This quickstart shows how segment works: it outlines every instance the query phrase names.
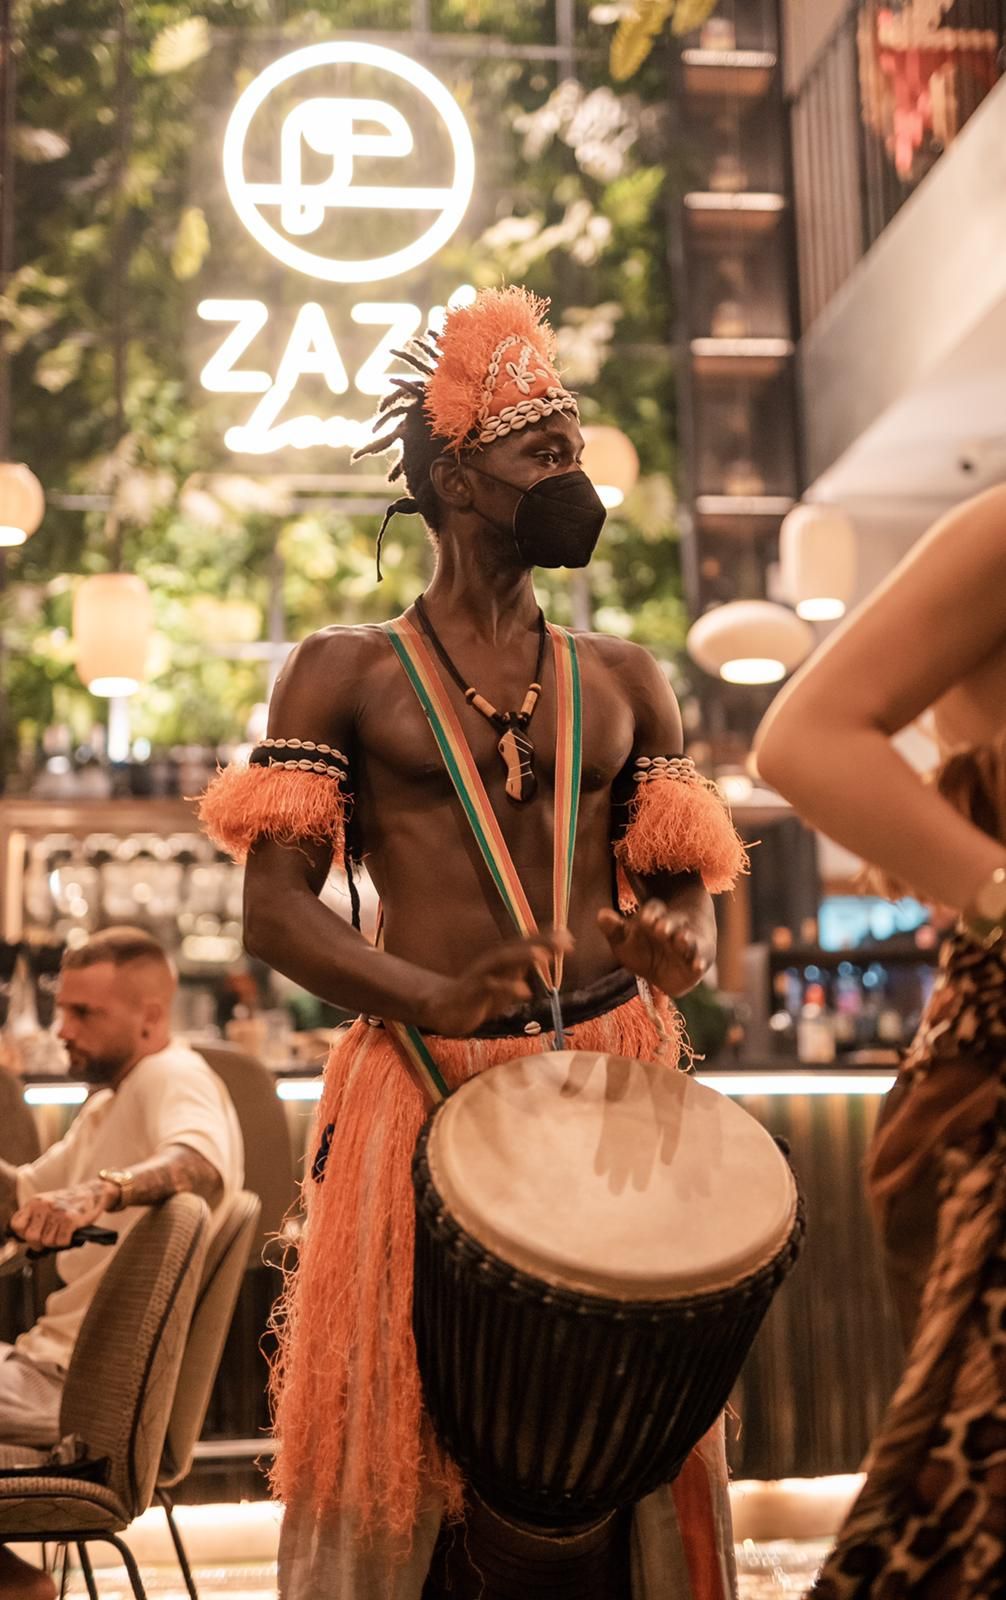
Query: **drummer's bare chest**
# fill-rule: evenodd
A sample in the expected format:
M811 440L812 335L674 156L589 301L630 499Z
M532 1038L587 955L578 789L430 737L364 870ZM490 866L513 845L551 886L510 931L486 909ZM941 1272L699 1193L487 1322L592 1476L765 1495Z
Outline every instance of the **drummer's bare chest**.
M380 788L390 780L398 787L424 793L427 799L454 791L428 720L398 661L389 652L391 659L371 675L357 713L354 765L364 769L357 774L367 789ZM634 742L634 716L626 695L612 675L595 663L582 664L582 793L608 789L629 758ZM501 731L469 705L453 683L444 683L470 751L493 802L502 791L506 772L497 748ZM555 777L556 705L554 673L549 664L543 674L543 691L527 732L535 748L534 765L541 786L551 792ZM528 685L510 674L512 693L503 679L498 679L496 706L511 710L519 706Z

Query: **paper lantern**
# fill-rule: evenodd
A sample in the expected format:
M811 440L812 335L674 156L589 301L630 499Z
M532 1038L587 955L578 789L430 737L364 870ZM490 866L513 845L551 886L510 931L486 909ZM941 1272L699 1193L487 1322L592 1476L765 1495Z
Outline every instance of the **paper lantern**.
M608 425L587 425L581 428L585 444L581 466L593 483L605 507L613 509L621 504L637 482L639 471L639 459L631 440L618 428Z
M32 471L24 464L5 462L0 464L0 547L14 547L23 544L38 528L44 512L44 494L40 483Z
M843 615L852 596L856 578L857 548L855 528L844 512L833 506L818 504L803 504L795 507L786 515L780 530L781 591L794 606L798 615L809 621L834 621Z
M78 675L93 694L107 697L131 695L145 678L153 621L152 599L146 584L137 576L124 573L94 575L84 580L76 590L73 608L73 630Z
M711 609L694 623L687 636L687 647L692 657L705 671L736 684L761 684L777 682L794 669L809 653L815 643L812 629L788 608L765 600L733 601Z

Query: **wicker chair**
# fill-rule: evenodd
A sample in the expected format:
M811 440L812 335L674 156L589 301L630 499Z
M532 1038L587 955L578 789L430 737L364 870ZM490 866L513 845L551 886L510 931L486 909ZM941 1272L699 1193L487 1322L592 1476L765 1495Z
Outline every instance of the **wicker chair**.
M261 1261L263 1251L281 1231L285 1217L296 1196L296 1182L289 1130L282 1105L277 1097L275 1077L258 1059L228 1044L198 1047L198 1051L223 1083L233 1104L241 1130L244 1145L245 1187L260 1198L261 1204L259 1235L254 1255L255 1263Z
M209 1245L174 1396L155 1493L166 1513L171 1537L191 1600L198 1600L198 1594L182 1539L174 1517L171 1492L189 1473L249 1257L256 1238L261 1206L257 1196L242 1190L220 1220Z
M199 1052L224 1084L237 1114L244 1145L244 1188L258 1196L262 1204L258 1233L235 1309L233 1321L208 1412L208 1437L197 1446L195 1462L228 1461L235 1476L227 1479L230 1490L240 1495L257 1492L258 1474L251 1470L262 1449L269 1452L271 1419L266 1398L272 1308L280 1288L279 1269L296 1245L284 1222L298 1195L288 1117L277 1093L276 1077L260 1060L229 1043L198 1046Z
M0 1339L11 1343L37 1319L45 1295L58 1286L58 1280L48 1260L30 1265L21 1255L0 1268ZM25 1102L23 1082L5 1070L0 1070L0 1158L16 1167L34 1161L41 1152L39 1133L32 1111Z
M206 1202L191 1194L177 1194L152 1210L138 1222L116 1250L85 1317L72 1356L61 1405L60 1426L62 1437L75 1436L84 1444L84 1460L71 1470L47 1465L47 1452L12 1446L0 1447L0 1541L43 1541L76 1544L91 1600L98 1596L86 1545L91 1541L111 1543L122 1556L136 1600L147 1600L135 1558L118 1535L151 1504L209 1237ZM94 1473L94 1480L73 1474L83 1469Z
M19 1166L34 1161L42 1151L35 1118L24 1099L24 1087L20 1079L5 1071L0 1071L0 1156L12 1165Z

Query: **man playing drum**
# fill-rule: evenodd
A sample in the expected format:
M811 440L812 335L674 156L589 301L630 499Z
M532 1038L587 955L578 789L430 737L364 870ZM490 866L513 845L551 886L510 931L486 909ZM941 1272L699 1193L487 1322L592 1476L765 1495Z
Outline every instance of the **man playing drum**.
M680 712L662 671L639 646L595 634L570 635L545 623L532 586L532 567L586 565L605 515L580 462L583 447L576 402L557 376L545 305L523 289L487 290L403 354L415 377L399 378L381 408L373 450L398 446L407 495L388 510L422 514L437 550L431 585L402 617L385 626L330 627L306 639L292 655L273 693L268 734L245 768L220 773L202 802L207 831L246 862L246 939L250 951L324 999L362 1014L333 1047L319 1110L301 1256L287 1296L277 1377L277 1488L286 1504L279 1577L286 1600L420 1600L442 1522L461 1516L464 1487L425 1419L411 1323L414 1212L409 1163L430 1098L499 1062L561 1046L666 1062L673 1071L685 1044L672 998L693 988L714 959L715 929L710 894L731 888L745 855L717 793L683 756ZM636 1506L631 1551L633 1596L728 1600L734 1584L721 1429L696 1448L675 1484ZM384 925L376 948L317 898L334 859L350 872L363 859L381 898Z

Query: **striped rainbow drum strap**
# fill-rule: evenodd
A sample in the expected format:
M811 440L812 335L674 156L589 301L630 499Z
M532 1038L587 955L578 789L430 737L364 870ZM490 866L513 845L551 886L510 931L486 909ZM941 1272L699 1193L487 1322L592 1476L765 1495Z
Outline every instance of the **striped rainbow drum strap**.
M425 713L444 762L487 869L519 934L530 938L537 930L537 924L463 730L422 633L403 616L386 625L388 636ZM553 862L553 926L564 929L568 922L582 766L582 695L576 647L572 635L549 623L555 669L557 715ZM408 1059L411 1072L431 1098L442 1099L447 1090L419 1031L398 1023L388 1023ZM558 992L562 977L562 952L536 965L540 976L551 996L559 1030Z
M413 1026L395 1021L385 1023L386 1029L397 1045L408 1073L428 1103L433 1106L447 1098L450 1091L437 1063L420 1031Z
M556 687L556 714L557 720L554 807L553 884L553 926L567 929L580 795L582 762L582 695L578 660L573 635L548 623L553 643ZM562 953L558 952L553 959L553 990L556 994L561 984L563 961Z

